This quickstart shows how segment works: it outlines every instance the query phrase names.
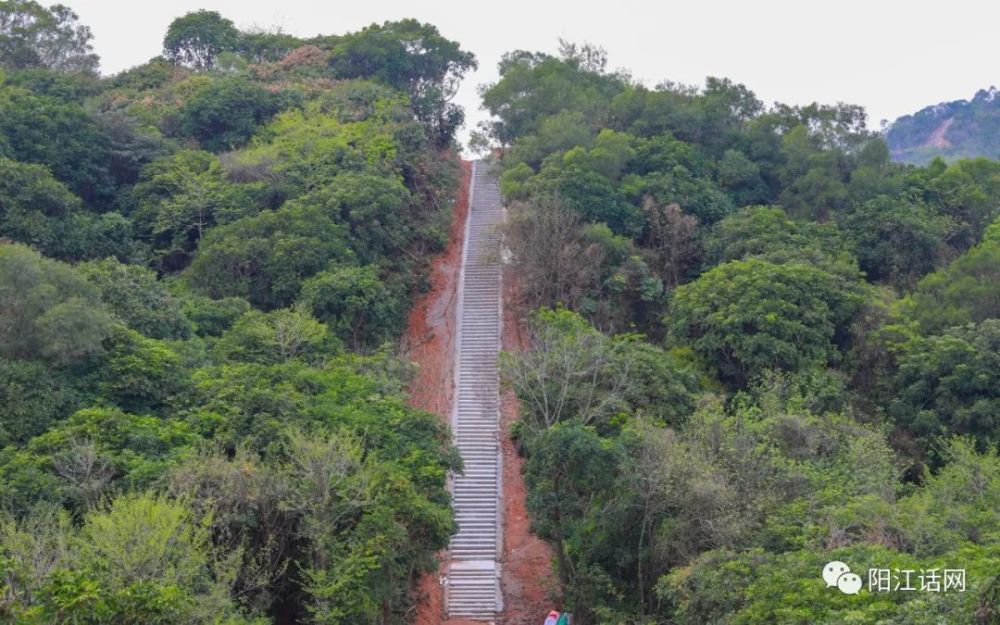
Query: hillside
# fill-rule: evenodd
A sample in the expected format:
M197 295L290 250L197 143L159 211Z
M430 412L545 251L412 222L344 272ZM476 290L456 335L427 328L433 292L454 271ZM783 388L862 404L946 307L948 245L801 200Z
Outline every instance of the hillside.
M498 60L496 81L479 89L487 118L472 137L490 159L463 166L454 137L465 113L450 100L477 59L431 24L405 19L308 39L241 29L217 12L201 11L177 17L164 32L162 54L114 76L100 76L89 29L66 7L0 0L0 625L540 625L550 609L572 612L574 625L1000 625L1000 161L957 153L992 123L995 91L909 122L913 144L956 153L923 167L893 162L885 139L867 129L865 109L847 104L767 105L746 85L711 76L699 87L667 82L649 88L626 69L610 70L603 48L560 41L558 53L513 49Z
M994 452L1000 439L1000 306L1000 163L981 158L918 168L891 163L886 143L866 130L864 110L849 106L768 107L746 86L710 77L702 89L636 84L627 71L609 72L600 48L564 44L559 55L515 50L500 60L498 81L482 90L483 102L495 118L479 130L503 151L500 184L510 211L504 235L528 325L528 352L504 355L502 374L521 402L516 444L523 450L527 505L536 532L551 545L562 604L578 623L634 623L778 625L854 623L979 625L996 624L1000 534L1000 461ZM876 569L926 571L954 562L969 574L965 592L898 592L865 583ZM819 575L829 561L843 562L865 587L857 597L825 585ZM981 476L981 487L961 476Z
M174 19L163 39L163 54L115 76L100 77L89 30L66 8L0 1L0 623L179 624L404 623L415 601L409 590L455 531L445 476L460 463L441 418L414 407L405 390L413 368L395 349L412 303L426 288L429 265L447 239L460 171L453 136L463 112L449 103L450 91L475 60L431 26L408 19L303 41L280 33L243 32L218 12L200 11Z
M971 100L960 100L929 106L913 114L901 117L893 123L885 135L894 161L925 164L939 156L949 160L978 157L996 158L1000 153L1000 102L995 86L985 90L979 90Z

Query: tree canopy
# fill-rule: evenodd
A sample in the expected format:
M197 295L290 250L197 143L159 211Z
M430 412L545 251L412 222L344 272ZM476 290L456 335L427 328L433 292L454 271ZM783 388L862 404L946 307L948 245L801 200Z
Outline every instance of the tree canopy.
M12 69L42 68L68 72L96 72L99 62L98 56L94 54L91 43L93 36L90 28L79 23L77 14L65 5L55 4L47 8L33 0L6 0L0 3L0 66Z
M711 76L700 87L667 82L649 88L622 71L608 71L606 53L597 46L561 43L558 53L514 51L498 64L499 80L482 88L483 104L492 117L478 128L471 145L499 153L500 187L509 211L503 234L520 296L511 304L532 320L525 353L503 354L502 377L520 399L519 421L512 429L522 456L532 528L552 546L558 598L579 622L694 623L988 623L996 612L996 526L989 512L996 466L996 249L997 164L986 159L930 162L925 168L894 164L884 140L868 129L864 108L848 104L766 105L746 86ZM856 566L927 570L950 558L967 559L983 576L972 592L928 595L863 591L848 604L817 580L824 562L838 559Z
M373 78L408 94L413 115L423 124L434 142L443 147L450 143L456 131L464 122L464 110L451 102L464 75L478 66L473 54L460 48L459 44L443 37L435 26L410 19L396 22L386 22L381 25L374 24L340 39L331 50L330 65L336 76L343 78Z
M409 622L418 577L436 568L435 555L455 532L446 477L462 465L441 419L410 407L406 393L412 366L396 350L408 308L424 287L432 256L442 247L457 194L459 163L452 136L462 117L449 100L474 59L430 25L400 23L374 39L388 48L400 33L423 42L395 60L410 66L390 79L388 59L376 60L371 72L343 77L333 67L339 41L369 39L359 33L301 39L274 30L241 31L220 14L204 10L175 19L165 36L164 55L114 76L99 77L90 32L69 9L21 0L0 3L0 432L0 620L27 624L112 623L264 625L272 622L392 624Z
M170 60L190 66L197 69L210 69L215 66L220 53L236 49L239 38L239 33L232 21L225 18L215 11L200 10L172 20L163 41L164 55Z

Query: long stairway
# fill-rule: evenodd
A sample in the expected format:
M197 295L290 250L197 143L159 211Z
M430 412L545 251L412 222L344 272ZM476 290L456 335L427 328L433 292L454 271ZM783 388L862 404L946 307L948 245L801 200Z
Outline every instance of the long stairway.
M448 616L492 622L502 609L499 581L500 530L499 391L497 358L500 347L501 310L501 273L499 265L499 235L496 228L503 216L496 177L489 172L489 162L473 161L470 195L470 211L467 222L461 272L457 332L456 400L452 416L452 425L457 446L463 458L465 471L453 480L453 502L459 530L452 538L446 592Z

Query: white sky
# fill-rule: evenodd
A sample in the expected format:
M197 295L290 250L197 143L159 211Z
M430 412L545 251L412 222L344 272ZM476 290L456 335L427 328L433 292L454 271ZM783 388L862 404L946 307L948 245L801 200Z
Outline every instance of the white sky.
M665 79L701 85L706 75L725 76L748 85L763 101L794 104L847 102L867 107L871 127L938 102L972 97L976 90L996 84L996 38L1000 4L984 0L953 0L946 2L887 0L613 0L609 2L526 0L463 1L339 0L64 0L93 30L104 73L113 73L141 63L159 53L164 32L173 18L201 8L218 11L241 27L276 27L295 35L337 34L358 29L370 23L412 17L435 24L442 33L476 54L481 68L468 77L456 101L467 109L467 128L482 118L475 86L497 79L496 63L504 52L516 49L556 52L558 38L599 44L608 50L611 67L627 67L635 77L651 86Z

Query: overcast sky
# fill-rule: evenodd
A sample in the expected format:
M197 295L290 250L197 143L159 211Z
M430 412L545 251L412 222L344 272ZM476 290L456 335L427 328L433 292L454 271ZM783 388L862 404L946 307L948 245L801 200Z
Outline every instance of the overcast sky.
M457 101L466 108L469 126L481 118L475 86L497 79L496 64L503 52L516 49L556 52L558 38L599 44L608 50L611 67L627 67L633 76L651 86L665 79L700 85L708 75L727 77L747 85L764 101L797 104L846 102L866 106L871 126L941 101L970 98L977 90L997 83L997 4L986 0L955 0L931 3L924 0L752 0L628 0L559 2L548 0L495 0L491 2L376 0L325 1L287 0L65 0L93 30L104 73L114 73L157 56L165 29L173 18L200 8L217 10L241 27L279 28L302 37L354 31L370 23L412 17L435 24L442 33L476 54L481 68L466 79Z

